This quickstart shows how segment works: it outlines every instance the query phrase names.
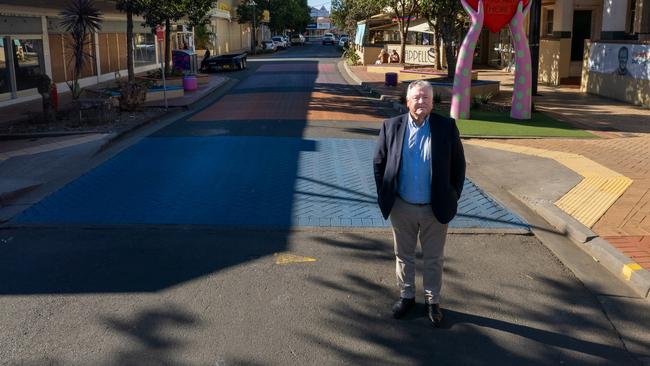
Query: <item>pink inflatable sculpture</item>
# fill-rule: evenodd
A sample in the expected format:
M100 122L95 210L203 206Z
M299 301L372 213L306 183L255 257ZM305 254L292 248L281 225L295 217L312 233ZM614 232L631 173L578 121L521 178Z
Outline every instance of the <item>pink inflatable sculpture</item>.
M461 0L462 5L471 18L472 24L462 44L458 55L454 78L452 92L452 100L450 116L456 119L466 119L470 117L471 84L473 56L476 44L481 32L483 26L484 16L484 9L483 0L480 0L478 4L478 11L475 11L465 0Z
M451 117L457 119L470 119L471 83L473 55L484 21L489 21L488 27L493 33L498 31L509 21L509 27L513 37L516 58L515 81L512 99L511 118L518 119L530 119L532 102L531 60L527 37L524 28L524 20L533 0L512 0L512 5L517 2L517 7L514 14L502 14L504 0L494 7L500 12L491 13L490 0L485 0L489 11L485 10L484 0L472 1L476 6L470 5L467 0L461 0L463 7L470 17L472 24L460 48L455 73L452 91ZM507 17L503 23L504 16Z

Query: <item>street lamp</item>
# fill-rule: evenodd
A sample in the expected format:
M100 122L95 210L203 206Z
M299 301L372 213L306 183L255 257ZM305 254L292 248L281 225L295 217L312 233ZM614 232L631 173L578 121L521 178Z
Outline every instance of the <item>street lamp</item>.
M252 52L254 56L256 53L256 44L257 46L256 37L256 10L255 5L256 7L256 2L253 0L249 0L248 5L251 5L252 7L253 30L252 38L253 38Z

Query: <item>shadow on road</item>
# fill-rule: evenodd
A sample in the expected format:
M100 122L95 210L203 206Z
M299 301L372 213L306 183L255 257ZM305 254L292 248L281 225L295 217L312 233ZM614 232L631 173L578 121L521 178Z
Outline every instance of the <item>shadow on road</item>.
M352 364L394 364L427 365L433 364L478 365L490 364L511 365L588 364L598 363L615 364L635 363L622 346L616 346L620 341L592 295L558 264L546 269L550 253L532 238L517 247L518 239L506 244L485 236L451 235L447 245L443 306L446 316L443 328L434 329L424 315L424 306L420 297L416 308L403 320L393 320L389 308L398 296L392 281L377 281L385 274L377 273L378 278L370 278L353 271L347 271L334 278L310 277L309 281L321 291L347 295L348 300L328 304L321 321L340 335L336 338L302 329L301 336ZM363 235L350 233L336 239L323 239L321 243L341 249L340 257L357 262L359 267L365 262L381 263L389 274L394 272L394 257L388 240L373 240ZM511 258L520 258L509 268L503 268L500 259L507 254ZM421 269L418 262L418 278Z

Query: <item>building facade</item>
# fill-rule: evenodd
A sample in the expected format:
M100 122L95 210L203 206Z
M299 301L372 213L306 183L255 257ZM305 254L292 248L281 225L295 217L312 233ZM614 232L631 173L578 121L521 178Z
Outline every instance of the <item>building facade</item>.
M41 98L35 87L39 75L46 74L55 82L60 93L69 91L67 83L72 77L70 37L61 26L60 12L67 4L67 0L17 0L13 1L0 1L0 107ZM84 87L127 75L126 15L116 10L114 0L95 0L95 5L102 13L101 30L91 36L86 51L94 58L84 68L78 85ZM252 42L252 28L250 24L239 24L236 18L236 9L241 0L223 0L216 3L210 14L210 21L208 25L210 52L214 55L251 50ZM160 67L159 60L162 51L151 29L142 25L143 18L134 16L134 64L136 73L143 73ZM195 50L195 29L179 24L171 26L170 49L184 49ZM256 26L258 42L270 38L270 33L264 22ZM196 50L200 59L202 50Z
M554 86L567 84L578 85L584 92L605 96L638 105L650 107L650 0L543 0L541 6L541 19L539 53L539 70L538 79L540 83ZM394 47L399 41L396 25L384 16L377 16L357 24L356 48L363 56L363 60L372 63L379 49ZM505 28L495 34L484 28L477 43L473 63L491 66L514 72L514 52L509 28ZM437 53L444 66L446 62L442 49L427 48L431 38L426 33L433 33L423 21L424 29L418 29L417 20L408 35L406 63L431 64Z
M47 74L57 85L59 92L69 91L66 81L72 80L70 37L61 26L59 12L65 7L66 1L51 0L46 3L36 0L22 0L24 1L2 2L0 9L0 107L39 98L36 88L37 77L42 74ZM97 33L93 34L86 51L95 58L85 66L78 84L83 87L115 78L116 74L125 75L127 71L126 32L126 16L115 9L115 3L110 1L96 1L96 6L103 12L101 30ZM142 20L136 17L134 21L134 60L135 72L143 72L157 68L157 56L159 51L151 29L141 26Z
M311 21L307 27L307 35L308 39L317 39L323 36L324 33L332 32L332 26L330 18L330 14L328 10L323 6L319 9L320 8L311 7L310 12Z

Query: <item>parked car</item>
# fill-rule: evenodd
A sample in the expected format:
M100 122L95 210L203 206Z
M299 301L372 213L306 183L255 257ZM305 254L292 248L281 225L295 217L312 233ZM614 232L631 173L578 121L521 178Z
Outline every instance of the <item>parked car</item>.
M277 47L274 42L275 41L270 40L261 41L263 50L277 51Z
M273 36L271 39L278 49L285 49L287 48L287 44L283 37L281 36Z
M349 38L346 36L342 36L339 38L338 45L339 47L344 48L348 48L349 44Z
M304 45L305 43L305 37L301 34L297 33L299 34L296 34L292 35L291 39L291 43L294 44Z
M335 43L335 38L333 34L331 33L325 33L322 38L322 43L323 45L327 44L331 44L334 45Z
M286 47L291 47L291 42L288 36L284 35L280 36L282 37L286 45Z

